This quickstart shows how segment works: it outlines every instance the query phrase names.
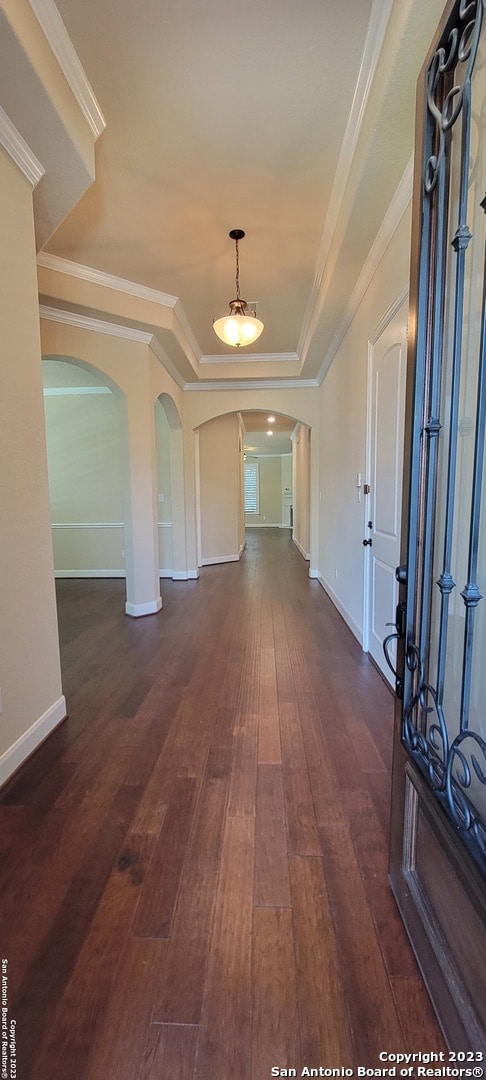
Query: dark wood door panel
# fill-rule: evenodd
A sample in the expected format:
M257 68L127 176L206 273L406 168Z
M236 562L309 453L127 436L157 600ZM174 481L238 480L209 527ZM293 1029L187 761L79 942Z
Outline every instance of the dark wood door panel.
M417 769L406 759L402 762L404 782L403 793L403 832L395 837L392 851L391 880L394 893L449 1046L456 1051L481 1050L486 1044L486 903L483 881L474 863L465 852L462 844Z

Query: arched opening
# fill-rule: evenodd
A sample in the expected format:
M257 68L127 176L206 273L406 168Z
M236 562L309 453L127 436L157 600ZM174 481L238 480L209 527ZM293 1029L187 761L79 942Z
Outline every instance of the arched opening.
M148 450L144 443L146 428L133 406L130 421L130 403L122 388L102 370L76 357L47 355L43 358L44 389L55 572L57 577L88 578L126 578L125 613L134 617L156 613L162 607L155 549L155 482L152 450L153 430L147 434Z
M245 527L267 527L290 528L295 544L306 560L310 559L310 428L299 420L279 412L274 413L259 410L241 412L244 431L244 462L256 465L254 475L249 478L255 490L255 497L247 502L245 517Z
M246 530L253 527L288 529L301 554L308 560L310 543L310 428L294 418L279 412L255 409L238 412L229 412L207 420L196 429L196 474L198 541L198 565L239 560L245 545Z

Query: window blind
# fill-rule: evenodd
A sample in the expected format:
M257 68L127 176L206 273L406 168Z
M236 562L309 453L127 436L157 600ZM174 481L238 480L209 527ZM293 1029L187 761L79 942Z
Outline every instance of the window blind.
M245 462L244 469L244 491L245 513L259 513L259 467L257 462Z

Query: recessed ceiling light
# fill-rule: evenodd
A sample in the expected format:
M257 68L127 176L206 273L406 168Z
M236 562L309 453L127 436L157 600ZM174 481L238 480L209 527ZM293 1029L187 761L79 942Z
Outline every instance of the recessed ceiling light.
M273 436L274 433L273 430L268 430L267 432L267 436Z
M267 418L267 422L272 423L276 422L275 421L275 416L268 416Z

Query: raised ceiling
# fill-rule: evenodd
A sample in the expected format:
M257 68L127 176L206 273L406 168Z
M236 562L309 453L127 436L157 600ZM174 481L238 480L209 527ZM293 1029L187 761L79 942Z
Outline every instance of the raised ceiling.
M96 146L96 180L44 246L48 254L158 291L178 300L202 379L255 377L315 380L321 376L345 321L350 299L410 158L412 146L414 83L435 19L417 0L245 0L106 0L57 0L57 7L107 122ZM212 330L212 318L224 314L234 294L234 246L227 233L236 226L247 233L240 246L241 294L255 302L266 329L254 347L229 353Z
M240 413L245 428L244 447L246 451L258 454L287 454L292 452L291 436L297 424L294 419L277 413L271 414L265 411L247 410Z

